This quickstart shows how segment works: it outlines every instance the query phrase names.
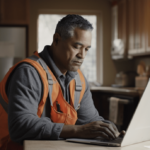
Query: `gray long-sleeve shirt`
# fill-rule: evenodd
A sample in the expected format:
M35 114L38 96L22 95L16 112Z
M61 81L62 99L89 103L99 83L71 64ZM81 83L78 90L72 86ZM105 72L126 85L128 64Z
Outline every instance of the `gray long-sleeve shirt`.
M7 85L6 89L9 101L8 116L8 120L9 130L10 136L13 141L21 143L25 140L39 140L48 139L46 140L54 139L58 139L64 124L62 123L53 123L50 118L50 104L48 100L47 101L41 118L38 117L37 114L38 105L40 102L42 95L43 87L42 82L39 75L37 71L34 67L27 63L21 63L15 70L11 76ZM101 120L105 121L98 113L94 106L90 90L88 84L87 80L85 78L86 82L86 89L84 95L80 104L80 108L77 112L78 116L77 125L85 124L91 122ZM71 80L75 78L76 72L68 71L66 75L64 76L57 67L53 61L48 51L50 50L50 46L46 46L40 55L52 71L59 82L61 86L64 96L67 102L69 102L69 89L68 87Z

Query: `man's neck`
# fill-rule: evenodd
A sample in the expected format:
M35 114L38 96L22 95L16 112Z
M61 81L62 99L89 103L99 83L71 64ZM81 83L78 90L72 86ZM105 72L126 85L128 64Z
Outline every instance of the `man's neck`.
M54 54L54 50L53 45L51 45L48 51L48 52L52 59L55 64L62 73L62 74L66 75L67 71L65 70L61 70L58 64L57 63L56 59L57 61L57 59Z

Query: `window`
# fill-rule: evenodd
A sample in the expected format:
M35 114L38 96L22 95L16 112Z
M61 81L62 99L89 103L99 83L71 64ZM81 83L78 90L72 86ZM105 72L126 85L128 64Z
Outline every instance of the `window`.
M46 14L40 14L38 20L38 52L42 51L45 45L51 45L53 39L53 35L55 31L55 28L57 23L61 18L65 16L66 15L62 15ZM97 34L96 36L97 30L97 16L95 15L81 15L90 22L92 23L94 30L93 28L92 35L92 42L91 47L86 56L84 62L81 67L81 69L85 76L89 82L93 82L97 80L96 63L96 49L97 42L96 44Z

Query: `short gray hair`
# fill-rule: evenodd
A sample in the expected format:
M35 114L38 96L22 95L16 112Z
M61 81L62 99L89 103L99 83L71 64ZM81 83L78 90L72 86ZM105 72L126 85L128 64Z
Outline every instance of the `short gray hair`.
M79 28L85 30L90 30L92 31L93 29L92 24L87 20L82 17L83 16L72 14L71 16L70 14L66 16L61 19L58 23L56 27L55 33L58 33L61 37L65 39L69 38L73 36L73 32L75 28Z

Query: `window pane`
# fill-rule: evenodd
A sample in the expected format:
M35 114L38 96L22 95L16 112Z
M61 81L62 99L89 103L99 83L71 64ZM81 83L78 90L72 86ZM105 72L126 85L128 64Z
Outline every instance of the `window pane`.
M38 52L41 52L43 49L45 45L51 45L53 39L53 35L55 31L56 25L61 18L65 16L66 15L56 15L44 14L40 14L38 20ZM85 76L89 82L96 81L97 77L96 76L96 34L97 30L96 26L97 18L95 15L81 15L86 19L91 23L92 23L94 30L93 28L92 35L92 42L91 47L86 56L84 62L81 67L81 69Z
M43 49L45 45L51 45L53 39L53 35L55 31L56 26L58 22L61 18L65 16L66 15L55 15L45 14L41 14L40 16L39 14L38 23L38 52L41 52Z
M97 78L96 73L96 34L97 30L96 32L97 28L96 29L97 25L96 27L97 19L98 18L94 15L81 15L86 19L91 23L92 23L94 30L93 28L92 35L92 42L91 47L87 54L81 67L81 69L88 81L91 82L96 81Z

